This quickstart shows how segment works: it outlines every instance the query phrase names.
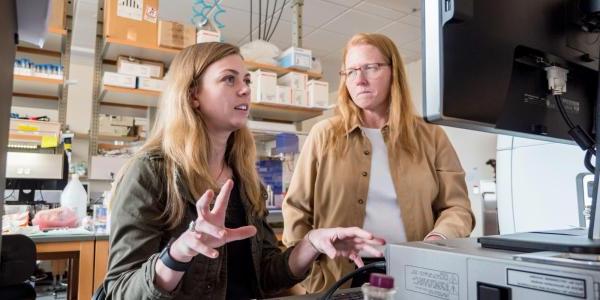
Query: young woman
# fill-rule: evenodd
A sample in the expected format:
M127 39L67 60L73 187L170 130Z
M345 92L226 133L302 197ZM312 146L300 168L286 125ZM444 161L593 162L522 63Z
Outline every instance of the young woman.
M389 243L469 236L474 224L462 168L455 152L443 130L437 126L425 123L415 114L406 79L403 62L394 43L382 34L357 34L349 40L344 50L338 101L339 115L314 125L304 145L283 205L284 229L284 243L289 246L298 245L313 228L325 228L337 226L357 226L384 238ZM323 291L345 274L352 270L353 266L343 259L324 259L316 261L305 284L309 292ZM353 282L354 287L360 285L367 277ZM370 253L362 251L361 256L370 257Z
M150 138L117 179L111 206L111 221L109 269L106 280L107 296L112 299L239 299L260 298L272 292L287 288L304 279L313 261L323 252L330 257L347 257L362 266L358 251L366 251L378 257L383 254L372 246L384 244L382 240L359 228L317 229L309 232L303 240L283 252L278 248L274 233L265 220L265 198L255 167L255 147L253 137L246 125L250 107L250 77L237 47L223 43L206 43L188 47L178 54L172 62L167 77L167 87L162 96L157 120Z

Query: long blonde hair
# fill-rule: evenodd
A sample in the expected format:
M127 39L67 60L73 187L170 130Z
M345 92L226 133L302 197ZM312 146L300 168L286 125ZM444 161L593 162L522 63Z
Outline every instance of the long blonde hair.
M393 41L384 35L372 33L360 33L353 36L347 43L343 51L342 60L342 70L346 70L345 61L349 48L358 45L366 44L374 46L382 53L390 67L392 75L389 96L388 124L389 130L389 143L394 152L400 146L410 155L414 157L418 148L417 139L415 133L415 128L417 120L406 77L404 64L396 46ZM348 144L349 131L353 125L357 123L362 124L361 109L352 100L347 88L345 78L341 78L338 90L338 110L337 114L340 118L340 122L334 123L333 130L326 146L333 148L336 154L341 155L347 150Z
M193 45L184 49L176 55L166 76L166 88L163 92L159 103L157 119L149 137L138 153L159 152L163 154L165 163L164 174L167 184L167 198L165 210L162 216L169 228L174 228L183 221L187 207L185 191L177 183L182 182L186 185L193 197L197 199L208 189L217 189L218 185L210 174L208 167L208 160L211 149L211 143L205 122L200 114L192 107L192 102L202 87L202 76L210 65L230 55L240 55L239 48L230 44L213 42ZM245 195L252 205L252 213L261 216L265 213L265 204L261 196L259 176L255 168L256 151L254 139L249 129L245 126L231 134L227 142L225 159L242 185Z

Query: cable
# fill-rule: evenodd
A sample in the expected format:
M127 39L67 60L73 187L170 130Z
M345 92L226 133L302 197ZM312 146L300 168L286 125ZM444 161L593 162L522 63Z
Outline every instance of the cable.
M569 129L573 129L575 126L567 114L565 109L560 95L554 95L555 100L560 113L567 124L569 128Z
M268 34L267 29L267 20L268 16L269 4L270 0L266 0L266 4L265 15L263 27L263 34L265 38L265 39L263 40L268 41L266 38Z
M284 0L281 10L279 11L279 15L274 27L273 30L268 37L268 40L270 40L276 29L278 25L283 11L287 2L287 0Z
M590 220L588 232L588 238L591 239L599 238L598 233L597 223L596 216L597 218L598 200L598 194L600 175L600 155L596 155L595 163L595 167L593 187L592 200L592 204L590 212ZM597 77L596 109L594 118L595 124L595 135L596 141L600 141L600 60L598 61L599 71Z
M252 40L252 36L253 28L252 24L253 16L253 8L252 6L253 0L250 0L250 29L249 27L250 35L250 43Z
M274 0L275 2L273 6L272 12L270 17L269 20L269 24L267 28L267 41L271 40L269 38L271 30L271 26L273 21L276 10L277 4L277 0Z
M380 270L386 271L386 266L385 261L375 262L361 267L346 275L339 280L330 288L329 288L321 298L318 299L323 300L327 300L332 299L333 294L337 291L337 289L343 285L347 281L357 275L366 272L366 271L379 269Z
M258 31L258 38L260 41L261 37L261 33L262 21L261 17L262 9L262 0L259 0L259 14L258 18L259 22Z
M595 171L595 165L591 161L593 155L596 155L596 148L594 139L584 130L578 125L575 125L570 119L564 107L560 94L555 94L554 96L559 112L569 128L568 134L572 137L575 142L579 145L582 150L586 151L584 161L584 165L589 172L594 173Z
M4 200L6 200L12 198L13 195L15 191L14 188L9 195L5 197L4 196Z

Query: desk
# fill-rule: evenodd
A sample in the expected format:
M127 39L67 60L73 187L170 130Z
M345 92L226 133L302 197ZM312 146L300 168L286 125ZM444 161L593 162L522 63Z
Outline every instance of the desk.
M37 258L42 260L65 259L69 259L69 271L67 299L91 299L92 293L93 270L94 264L94 251L95 237L92 233L88 235L74 235L34 236L30 238L36 243Z
M99 286L103 279L107 268L108 246L108 235L83 234L71 235L66 234L64 235L31 236L31 239L36 243L37 258L41 260L64 259L69 259L69 271L67 299L91 299L93 293L96 287Z

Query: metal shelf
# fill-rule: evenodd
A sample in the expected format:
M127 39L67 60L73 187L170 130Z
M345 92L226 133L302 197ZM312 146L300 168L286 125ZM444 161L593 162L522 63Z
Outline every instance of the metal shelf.
M13 96L32 98L39 98L51 100L58 100L61 90L63 84L63 80L46 78L33 76L14 75L13 92Z
M306 107L274 103L251 103L250 116L254 119L269 121L275 121L292 123L302 121L322 115L325 108L318 108Z
M308 75L309 79L320 79L322 76L322 74L312 72L308 72L303 70L299 70L292 68L285 68L273 65L270 65L252 61L245 61L246 67L250 70L254 70L259 69L276 73L279 76L293 71L294 72L304 73Z
M119 87L107 85L102 85L102 91L99 98L101 103L119 104L140 107L156 107L157 105L160 92L147 90L136 89Z
M116 61L119 56L127 56L163 62L167 67L180 50L160 47L156 46L150 46L136 43L131 41L108 37L105 37L102 56L103 60Z

